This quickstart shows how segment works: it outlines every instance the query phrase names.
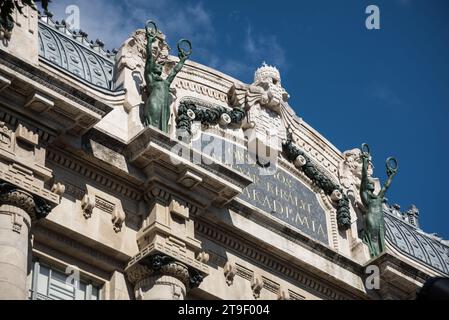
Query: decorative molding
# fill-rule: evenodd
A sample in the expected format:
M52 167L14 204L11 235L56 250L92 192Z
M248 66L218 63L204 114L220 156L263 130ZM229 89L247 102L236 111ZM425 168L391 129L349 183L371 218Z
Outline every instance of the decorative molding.
M124 262L114 257L104 254L104 252L99 249L94 248L90 245L86 245L63 234L58 233L42 225L38 224L33 227L34 240L52 248L66 252L70 250L72 256L77 257L84 254L86 261L94 261L98 267L98 261L102 263L101 269L109 271L114 270L122 272ZM57 243L58 248L51 244L52 243Z
M183 79L179 78L175 83L175 87L181 89L200 94L201 95L206 96L221 102L227 103L228 99L227 94L225 93L207 86L191 80Z
M22 75L31 81L34 81L41 85L46 87L68 99L88 109L101 117L104 116L112 110L111 107L99 101L80 90L73 90L71 86L65 82L52 76L43 70L28 65L24 65L24 62L4 51L0 51L0 64Z
M301 295L290 290L288 290L289 300L305 300L305 297Z
M113 193L120 194L133 200L137 201L142 200L143 192L139 191L128 185L126 185L114 179L107 174L102 172L97 169L85 164L81 161L67 156L61 152L50 149L47 152L47 160L48 160L78 174L94 181L102 185ZM79 192L73 191L77 194Z
M196 231L202 236L211 240L247 258L262 266L265 269L271 270L291 279L315 291L320 295L333 300L345 300L351 297L338 292L334 289L318 280L295 267L290 266L276 258L261 251L255 247L241 240L238 240L232 237L229 233L221 231L215 227L211 227L203 221L199 221L197 220L195 224ZM249 275L242 268L237 267L237 274L247 279Z
M116 205L115 204L97 195L95 195L95 207L111 215L116 207Z
M177 261L184 264L190 268L198 270L201 274L206 275L209 273L209 269L207 265L193 258L186 256L185 253L172 246L168 246L164 244L158 243L152 243L144 248L130 260L126 269L131 272L134 268L138 268L139 262L149 256L156 254L163 255L171 257Z
M56 137L52 132L46 131L41 128L39 128L34 125L28 125L28 122L25 127L32 128L33 133L34 131L38 135L38 139L41 145L45 146L49 144L53 143ZM24 123L26 122L21 119L19 120L17 117L8 112L1 110L0 111L0 127L6 127L5 125L6 123L10 125L12 127L16 127L20 121L20 123Z
M276 294L279 292L280 286L279 284L263 276L262 275L263 284L263 288L275 294Z

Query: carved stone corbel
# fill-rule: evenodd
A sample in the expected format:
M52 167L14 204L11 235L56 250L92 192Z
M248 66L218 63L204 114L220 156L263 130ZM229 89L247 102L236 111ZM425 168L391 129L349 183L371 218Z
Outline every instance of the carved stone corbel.
M111 219L113 226L114 231L117 233L121 231L123 223L124 222L126 217L125 213L121 210L120 211L117 205L115 205L111 215L112 216Z
M197 260L201 262L206 264L209 260L209 254L203 251L203 252L198 253L196 257Z
M83 212L83 216L87 219L89 219L92 215L93 208L95 207L95 201L94 197L90 196L87 194L85 194L81 202L81 207Z
M262 276L258 275L259 274L254 273L251 282L251 290L252 288L254 298L257 299L260 297L260 293L263 287L263 280Z
M232 261L227 261L223 269L226 282L228 286L232 285L233 283L234 278L237 272L237 269L235 263Z
M290 295L288 290L281 287L280 286L277 294L277 299L280 300L290 300Z
M56 183L55 185L54 183L51 189L51 193L52 192L60 196L65 192L65 185L64 185L61 183Z

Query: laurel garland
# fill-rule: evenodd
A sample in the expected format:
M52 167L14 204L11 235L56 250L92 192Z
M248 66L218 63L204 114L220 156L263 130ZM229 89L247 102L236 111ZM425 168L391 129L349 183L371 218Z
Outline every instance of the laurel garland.
M237 124L241 122L245 116L245 113L243 109L236 107L231 110L229 110L223 107L219 107L211 109L199 109L193 102L184 101L179 104L178 113L176 119L176 128L179 141L191 137L191 127L193 120L198 121L205 125L215 125L219 123L223 115L229 116L229 124Z
M330 196L335 190L338 190L342 196L337 202L337 219L338 227L343 230L346 230L350 228L351 222L349 204L349 199L340 186L334 182L322 172L318 170L310 158L302 151L295 146L292 139L292 133L289 131L287 135L287 139L283 144L283 152L287 159L291 162L295 161L301 155L305 160L305 164L300 168L308 178L312 180L312 182L324 191L326 195Z
M283 151L287 159L291 162L295 161L298 156L302 156L305 160L305 164L301 168L305 175L312 180L312 182L324 191L326 195L330 196L333 192L337 190L341 193L342 197L337 200L337 222L340 229L345 230L350 228L351 222L349 204L349 200L347 196L339 185L335 183L321 171L317 169L316 165L313 162L306 154L295 146L292 140L292 133L288 130L287 140L283 144ZM222 107L211 109L200 109L192 102L185 101L180 103L176 120L177 135L179 140L188 139L191 135L191 125L194 120L199 121L205 125L215 125L219 122L223 114L227 114L230 118L230 122L235 124L241 122L245 115L243 109L236 107L231 111Z

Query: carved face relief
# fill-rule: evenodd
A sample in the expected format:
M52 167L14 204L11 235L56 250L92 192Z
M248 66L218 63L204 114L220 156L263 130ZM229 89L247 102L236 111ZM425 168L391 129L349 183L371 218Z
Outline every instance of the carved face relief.
M282 88L281 83L280 75L278 70L274 67L265 64L255 72L255 76L253 85L262 89L264 93L263 97L260 101L261 105L269 108L279 113L281 103L288 100L288 95L286 91Z
M362 171L362 162L361 153L360 149L352 149L354 150L345 151L343 154L344 159L340 166L339 174L341 182L344 186L349 189L351 185L360 186L361 177ZM370 160L368 167L368 176L371 176L373 173L373 166Z

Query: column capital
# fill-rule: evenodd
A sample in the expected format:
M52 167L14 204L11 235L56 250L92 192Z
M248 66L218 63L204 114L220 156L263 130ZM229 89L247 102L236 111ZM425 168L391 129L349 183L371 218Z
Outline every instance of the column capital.
M161 275L174 277L182 282L187 287L185 288L193 289L199 286L203 280L204 277L202 273L195 269L179 261L174 258L164 254L157 253L150 256L146 256L137 262L131 265L125 270L129 281L136 286L140 282L154 275Z
M11 205L15 206L23 210L28 213L30 217L33 222L45 217L49 214L52 209L52 207L50 203L42 198L32 194L7 182L0 181L0 204L4 204Z

